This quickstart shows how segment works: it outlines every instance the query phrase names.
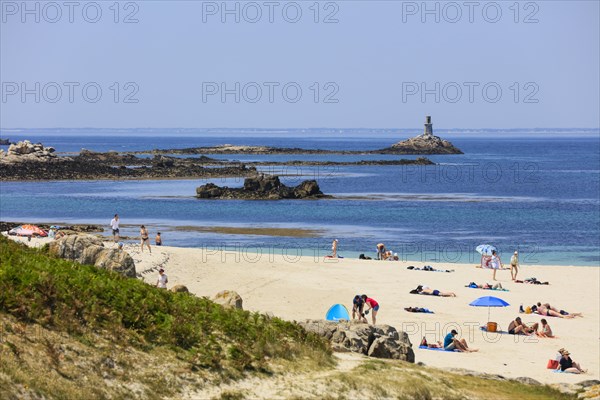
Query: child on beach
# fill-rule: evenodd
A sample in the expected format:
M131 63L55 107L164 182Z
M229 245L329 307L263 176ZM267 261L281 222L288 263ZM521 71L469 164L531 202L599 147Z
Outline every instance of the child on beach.
M155 245L158 246L162 246L162 242L161 233L159 232L157 232L157 234L155 238Z

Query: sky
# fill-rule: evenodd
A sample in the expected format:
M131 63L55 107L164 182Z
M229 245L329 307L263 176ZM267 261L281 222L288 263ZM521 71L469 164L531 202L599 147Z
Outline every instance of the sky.
M118 128L388 128L421 126L425 115L431 115L437 128L596 128L600 126L600 9L598 1L442 1L295 1L164 1L28 2L0 0L0 129L69 127Z

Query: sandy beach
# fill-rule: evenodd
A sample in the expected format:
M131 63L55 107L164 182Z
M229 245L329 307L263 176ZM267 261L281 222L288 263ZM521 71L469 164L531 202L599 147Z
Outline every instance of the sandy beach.
M152 247L152 253L140 253L138 245L126 244L125 248L135 260L137 271L147 283L155 283L158 268L164 268L169 278L169 286L184 284L194 295L211 297L221 290L235 290L242 296L245 309L274 315L289 320L322 319L330 306L341 302L350 309L353 295L365 293L381 304L376 323L391 325L408 332L418 361L437 368L460 368L503 375L512 378L527 376L544 383L575 383L583 380L600 378L600 314L599 307L600 267L521 265L519 279L534 277L541 281L550 281L550 286L512 283L509 270L498 270L497 277L507 291L480 290L464 287L471 281L479 283L492 282L492 271L461 264L430 265L438 269L452 269L454 273L407 270L408 265L422 267L424 263L414 262L343 259L332 260L321 257L296 257L292 255L246 253L171 247ZM491 309L491 320L497 322L500 328L506 330L511 320L520 315L525 323L539 322L542 316L535 314L518 314L519 304L526 306L542 301L570 312L581 312L585 316L572 319L546 317L557 338L542 338L484 333L478 329L487 322L489 309L467 305L475 299L487 295L499 297L510 303L508 307ZM456 353L422 350L417 346L424 335L430 343L441 339L450 329L457 329L460 337L465 338L472 347L480 349L477 353ZM579 362L588 372L582 375L559 373L546 369L547 362L563 347L569 350L574 361ZM420 283L435 289L456 292L456 297L438 297L408 294ZM411 306L430 308L435 314L408 313L402 308ZM30 244L38 246L49 239L33 239ZM107 241L106 246L115 246Z

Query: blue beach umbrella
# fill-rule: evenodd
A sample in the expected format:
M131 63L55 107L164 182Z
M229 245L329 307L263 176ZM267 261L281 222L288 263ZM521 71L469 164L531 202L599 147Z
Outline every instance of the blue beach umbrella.
M494 246L487 244L484 244L477 246L475 250L482 255L492 256L492 251L497 251L497 250Z
M469 304L470 306L483 307L488 307L488 323L490 319L490 307L505 307L511 305L500 298L492 296L485 296L477 299L473 301Z

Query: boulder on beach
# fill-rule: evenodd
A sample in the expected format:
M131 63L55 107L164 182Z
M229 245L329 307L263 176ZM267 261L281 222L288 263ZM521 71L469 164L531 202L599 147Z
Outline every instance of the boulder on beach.
M228 308L243 309L243 301L241 297L237 292L228 290L223 290L215 295L211 300L216 303Z
M307 331L312 332L327 339L331 342L333 351L342 352L354 352L366 355L371 357L402 360L415 363L415 355L408 334L388 325L370 325L354 321L342 321L338 322L323 320L307 320L299 323Z
M50 243L49 248L50 255L78 262L82 264L91 265L116 272L127 277L136 277L135 263L132 258L128 253L118 249L108 249L104 247L102 240L95 236L84 234L75 234L65 236Z
M179 284L174 286L169 290L176 293L189 293L189 289L184 285Z

